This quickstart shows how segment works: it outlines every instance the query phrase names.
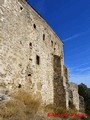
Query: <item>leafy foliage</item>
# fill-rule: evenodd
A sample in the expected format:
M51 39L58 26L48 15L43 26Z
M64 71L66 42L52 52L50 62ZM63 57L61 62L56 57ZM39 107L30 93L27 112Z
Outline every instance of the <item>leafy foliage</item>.
M84 96L85 106L85 111L90 117L90 88L88 88L85 84L81 83L82 84L78 85L79 89L79 93L83 98Z

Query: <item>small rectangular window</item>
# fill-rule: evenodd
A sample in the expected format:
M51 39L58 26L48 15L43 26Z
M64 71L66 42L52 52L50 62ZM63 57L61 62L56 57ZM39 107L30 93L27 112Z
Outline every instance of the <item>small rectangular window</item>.
M32 47L32 43L30 41L29 45Z
M37 54L36 57L36 64L38 64L39 66L40 62L40 58Z
M30 78L31 74L31 73L29 73L28 75Z
M43 40L45 40L45 34L43 34Z
M36 30L36 25L34 24L33 25L33 26Z
M20 6L20 10L23 10L23 8L24 7Z
M51 41L51 45L53 48L53 41Z

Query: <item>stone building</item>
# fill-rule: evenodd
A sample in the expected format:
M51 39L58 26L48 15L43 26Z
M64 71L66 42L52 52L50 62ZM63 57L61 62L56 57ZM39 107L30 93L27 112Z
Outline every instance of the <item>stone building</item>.
M68 72L67 67L64 66L63 45L62 41L59 38L42 17L28 4L26 0L0 0L0 87L6 89L6 87L9 91L13 91L13 90L22 88L30 92L34 95L38 95L36 96L43 101L43 104L51 104L62 105L66 108L68 109L69 107L69 99L68 84L69 86L68 79ZM78 106L79 103L76 105L79 110Z
M78 111L79 109L79 98L78 89L78 85L74 83L70 82L69 85L69 98L70 102L72 102L75 106Z

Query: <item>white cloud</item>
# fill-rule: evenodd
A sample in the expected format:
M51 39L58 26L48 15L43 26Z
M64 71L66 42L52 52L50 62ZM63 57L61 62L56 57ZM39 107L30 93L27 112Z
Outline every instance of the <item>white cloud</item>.
M69 41L82 35L90 32L90 31L85 31L87 32L82 32L78 34L71 36L63 40L65 42Z
M71 77L69 79L71 82L74 82L78 84L83 83L86 84L90 88L90 67L89 66L83 66L83 65L86 65L86 64L83 64L80 66L77 67L78 69L75 69L75 68L70 68L70 70L69 70L69 76ZM83 67L81 67L82 65ZM88 64L88 63L87 63ZM80 67L80 68L79 68Z
M75 75L71 74L70 77L70 81L74 82L78 84L82 83L86 84L90 89L90 74L83 74L85 75L81 74Z
M86 72L90 71L90 67L83 67L85 68L81 68L77 69L77 71L82 72L88 71Z
M90 60L89 62L82 64L78 66L73 67L69 68L72 69L70 70L82 67L86 65L90 64Z
M68 38L67 38L64 40L62 41L66 42L71 40L80 36L80 34L77 34L72 36Z

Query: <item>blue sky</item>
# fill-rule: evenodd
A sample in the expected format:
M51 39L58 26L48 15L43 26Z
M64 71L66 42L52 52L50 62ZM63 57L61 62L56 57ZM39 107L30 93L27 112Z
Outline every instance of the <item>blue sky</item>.
M83 83L85 83L89 88L90 86L90 0L28 0L29 3L42 15L52 28L61 39L64 43L64 47L65 65L68 67L69 71L70 81L72 81L78 83L78 84L82 82Z

